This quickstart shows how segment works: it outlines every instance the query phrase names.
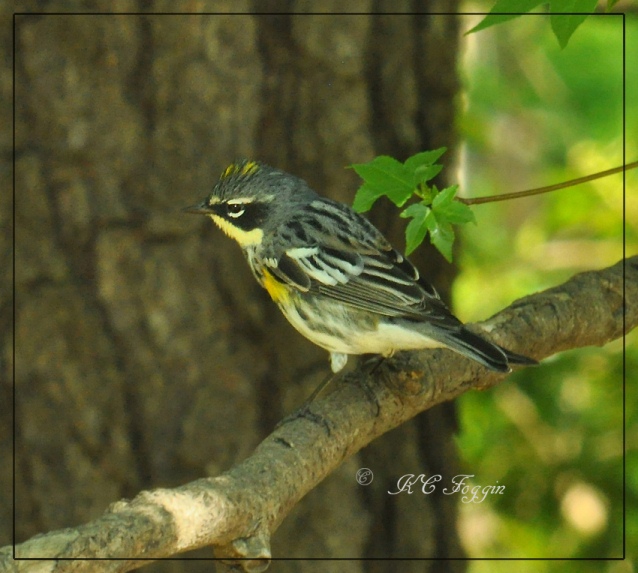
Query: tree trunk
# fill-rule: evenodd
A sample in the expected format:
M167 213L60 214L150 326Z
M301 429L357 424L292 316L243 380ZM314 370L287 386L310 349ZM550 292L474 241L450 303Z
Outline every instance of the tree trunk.
M414 152L453 144L457 19L452 15L379 15L383 11L454 11L454 2L358 2L356 10L378 15L301 15L308 4L291 2L285 8L296 15L154 15L149 12L178 9L173 3L139 3L146 15L16 15L15 255L16 259L15 389L16 393L16 534L18 543L36 533L89 521L113 502L145 488L175 486L205 475L217 475L247 455L276 422L299 406L328 369L327 354L297 334L255 282L237 246L206 221L183 215L179 209L204 198L227 163L239 157L257 158L306 179L320 193L349 204L359 183L354 172L343 167L386 153L402 160ZM273 557L463 557L455 527L454 496L389 496L398 478L406 473L456 475L453 405L429 411L373 443L309 494L274 537ZM3 311L4 373L2 386L3 456L9 460L10 381L12 368L11 323ZM450 267L426 248L412 259L444 294L452 280ZM380 205L371 218L400 249L403 223L389 205ZM283 8L281 2L218 2L217 10L274 12ZM465 567L461 561L402 562L402 570L460 571ZM335 571L394 571L391 561L335 562ZM151 571L210 570L209 562L151 564ZM374 471L373 484L358 486L354 475L361 466ZM47 10L83 10L83 2L47 3ZM8 499L0 507L0 522L12 523ZM304 563L304 571L327 570L328 562ZM294 561L276 563L277 572L299 569ZM10 290L2 289L2 308L9 317ZM321 11L342 10L342 2L322 2ZM4 228L10 228L10 211L6 197L2 214ZM9 492L11 475L3 469L1 487ZM12 541L8 527L2 528L0 546ZM6 260L11 248L6 235L1 248ZM102 2L94 10L113 11L113 3ZM11 142L4 132L5 156Z

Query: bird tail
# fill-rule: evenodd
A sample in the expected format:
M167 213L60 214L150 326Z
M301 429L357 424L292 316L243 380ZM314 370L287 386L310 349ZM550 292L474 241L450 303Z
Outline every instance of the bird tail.
M500 372L511 372L510 364L525 365L535 365L539 363L535 360L527 357L510 351L495 344L463 327L448 331L440 339L447 347L467 357L476 361L492 370Z

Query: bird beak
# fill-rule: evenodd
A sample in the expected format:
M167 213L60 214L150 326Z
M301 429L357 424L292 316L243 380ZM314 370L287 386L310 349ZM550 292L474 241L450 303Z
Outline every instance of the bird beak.
M192 214L196 214L209 215L214 213L213 209L208 205L204 202L202 203L182 209L183 212Z

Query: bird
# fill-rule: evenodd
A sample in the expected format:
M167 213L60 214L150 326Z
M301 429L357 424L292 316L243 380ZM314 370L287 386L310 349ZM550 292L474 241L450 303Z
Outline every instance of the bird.
M434 287L422 278L417 268L393 246L369 220L346 205L319 195L301 178L258 161L243 159L226 167L208 195L199 203L183 210L189 213L207 215L227 235L238 243L257 282L264 288L292 326L310 341L329 352L331 371L335 374L344 369L350 355L374 354L388 357L399 351L444 347L475 361L493 371L504 373L511 371L511 365L537 365L534 359L510 351L469 330L447 307Z

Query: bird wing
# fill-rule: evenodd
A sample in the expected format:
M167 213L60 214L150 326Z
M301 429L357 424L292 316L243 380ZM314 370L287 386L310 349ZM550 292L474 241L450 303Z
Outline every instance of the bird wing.
M264 254L264 260L271 273L279 280L304 292L314 292L356 308L388 316L435 322L444 327L456 327L459 323L440 299L434 288L419 277L418 270L387 242L381 233L365 218L343 205L322 199L312 202L306 212L280 226Z

